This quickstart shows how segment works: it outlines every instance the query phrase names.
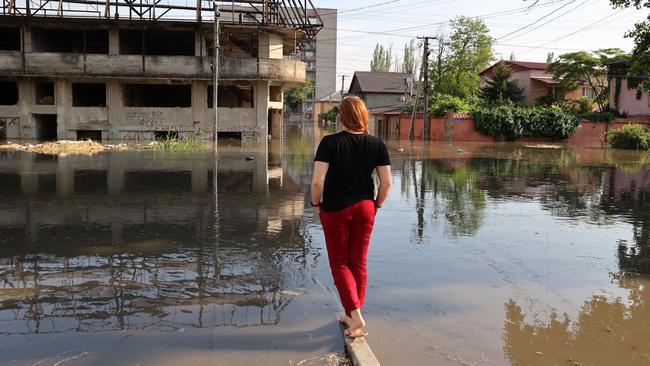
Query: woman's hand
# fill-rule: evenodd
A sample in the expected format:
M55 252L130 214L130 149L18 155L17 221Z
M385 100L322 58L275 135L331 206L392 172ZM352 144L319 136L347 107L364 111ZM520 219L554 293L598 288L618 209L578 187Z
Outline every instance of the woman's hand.
M321 210L319 206L315 207L314 206L314 211L316 215L320 215Z

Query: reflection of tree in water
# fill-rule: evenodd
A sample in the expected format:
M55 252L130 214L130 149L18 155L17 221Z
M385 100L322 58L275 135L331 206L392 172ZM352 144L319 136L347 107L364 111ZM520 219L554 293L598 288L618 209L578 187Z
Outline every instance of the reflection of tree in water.
M409 183L412 187L416 201L416 212L418 216L418 221L416 227L416 234L418 238L422 238L425 224L424 211L426 202L430 199L433 203L433 215L444 215L449 225L449 234L453 236L470 235L475 235L479 228L483 219L483 211L485 207L485 196L482 190L478 189L476 184L478 177L477 172L464 167L454 169L446 166L445 162L437 160L426 160L417 162L411 159L410 164L406 164L404 169L402 190L405 197L411 188L403 183Z
M625 239L618 242L618 254L619 268L622 274L639 274L650 275L650 171L631 172L627 173L617 169L611 169L605 181L604 192L602 199L602 208L609 214L622 216L631 222L633 229L633 243L628 243Z
M518 365L641 365L650 363L650 319L650 292L648 279L628 278L620 280L619 285L629 291L628 300L608 299L603 296L595 296L584 303L576 320L572 322L568 315L559 316L556 312L552 312L547 322L535 322L531 324L526 322L524 312L514 299L505 304L506 318L504 326L504 352L510 363Z

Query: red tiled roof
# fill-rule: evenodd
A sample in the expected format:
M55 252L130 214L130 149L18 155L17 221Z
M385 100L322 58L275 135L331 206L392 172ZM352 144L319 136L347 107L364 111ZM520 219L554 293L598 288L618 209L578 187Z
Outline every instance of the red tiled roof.
M479 74L482 75L490 71L500 62L504 62L514 70L516 71L529 70L546 70L548 64L541 62L534 62L514 61L510 61L504 60L496 63L492 65L486 69Z

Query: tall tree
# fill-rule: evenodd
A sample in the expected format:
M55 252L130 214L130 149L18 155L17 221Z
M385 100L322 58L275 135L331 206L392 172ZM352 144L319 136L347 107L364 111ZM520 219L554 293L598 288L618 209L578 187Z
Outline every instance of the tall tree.
M504 62L498 62L494 68L491 76L484 87L481 90L481 96L485 99L492 102L501 103L505 101L510 101L516 103L520 103L524 97L523 89L519 87L517 82L515 80L511 80L512 74L511 68Z
M438 80L438 92L466 98L479 92L480 88L480 80L479 73L487 67L493 59L492 51L493 39L489 34L489 30L482 20L462 16L451 20L451 28L452 32L449 41L449 53L444 61L444 65L436 65L443 73L442 80Z
M579 86L583 85L593 90L594 100L602 112L608 104L609 94L609 85L607 65L611 63L625 58L625 54L622 50L615 48L611 49L600 49L589 53L585 51L574 52L561 55L553 62L548 65L548 70L560 84L560 86L567 90L575 90Z
M449 45L449 38L444 32L438 32L436 39L436 46L433 51L434 57L431 63L431 83L432 87L431 89L434 95L443 93L443 81L448 71Z
M392 47L384 48L384 46L377 43L373 53L373 58L370 64L372 72L389 72L391 68L392 62Z
M404 48L404 55L403 55L401 71L402 72L410 74L413 80L416 80L419 74L419 69L421 60L421 56L417 55L417 48L415 44L415 40L411 40L409 43L405 43Z
M646 20L635 24L635 29L627 33L626 37L633 38L635 46L632 52L632 60L630 72L635 77L639 77L643 79L643 88L650 93L650 13ZM646 8L650 8L650 0L609 0L614 7L621 8L633 7L637 9Z

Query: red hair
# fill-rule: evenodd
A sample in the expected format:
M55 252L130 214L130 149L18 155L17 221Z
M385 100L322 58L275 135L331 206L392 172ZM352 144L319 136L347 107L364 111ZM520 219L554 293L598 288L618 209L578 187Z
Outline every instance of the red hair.
M368 111L364 102L359 98L355 96L348 96L343 99L341 106L340 121L349 130L357 132L368 132Z

